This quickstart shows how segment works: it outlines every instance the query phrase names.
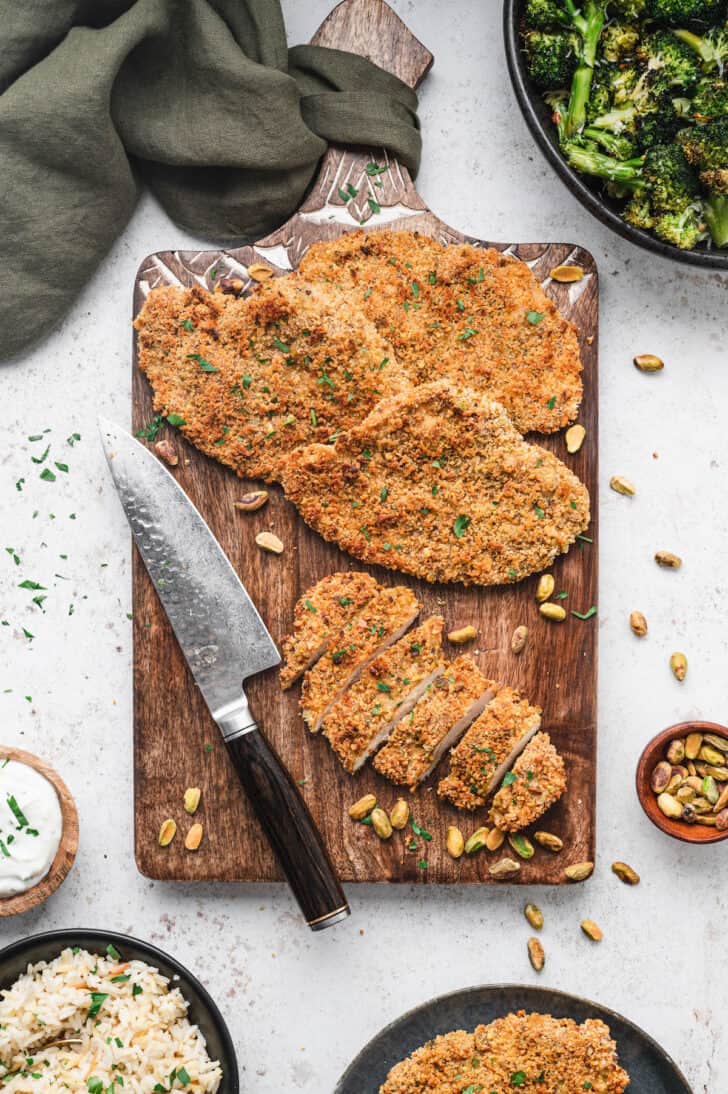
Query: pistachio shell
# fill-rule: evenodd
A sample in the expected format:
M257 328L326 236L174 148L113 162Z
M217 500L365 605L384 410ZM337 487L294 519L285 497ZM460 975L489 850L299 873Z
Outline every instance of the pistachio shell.
M636 367L643 372L654 372L661 371L664 367L664 361L659 357L652 354L642 354L634 357L633 360Z
M534 937L528 940L527 946L530 962L535 971L541 972L544 967L545 961L545 951L540 941Z

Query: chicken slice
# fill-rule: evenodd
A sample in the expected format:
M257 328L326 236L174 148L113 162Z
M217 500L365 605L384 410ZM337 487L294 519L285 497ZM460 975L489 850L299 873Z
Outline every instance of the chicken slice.
M285 689L289 687L322 656L334 634L338 631L370 601L381 588L374 578L365 572L348 572L329 575L307 590L297 603L294 610L293 632L282 640L283 664L280 671L281 686Z
M358 559L408 573L432 581L489 585L512 583L547 567L589 524L589 497L586 488L573 473L550 452L524 442L500 405L447 381L437 381L384 401L361 423L339 438L334 446L311 445L292 452L282 464L282 480L286 494L310 526Z
M490 822L503 831L517 831L532 823L545 813L565 792L567 785L564 761L553 745L548 734L539 732L526 747L504 779L502 786L493 799L489 816Z
M329 710L322 724L322 730L346 770L352 774L360 769L369 757L388 736L393 726L408 715L430 683L436 679L443 670L445 663L441 642L444 620L440 617L431 617L378 656L364 668L359 678Z
M318 732L324 717L345 690L358 679L366 665L380 653L399 639L419 614L420 604L409 588L398 586L382 589L364 607L359 614L344 624L331 641L326 652L304 676L301 699L302 716L312 732Z
M541 711L509 687L503 687L471 726L451 753L449 773L438 785L438 796L459 808L472 811L482 807L488 797L496 788L517 757L540 727Z
M373 765L376 770L395 784L409 786L411 790L428 777L447 749L451 747L496 694L497 685L485 678L469 655L462 655L446 666L443 673L433 681L412 711L398 722L385 745L376 755Z

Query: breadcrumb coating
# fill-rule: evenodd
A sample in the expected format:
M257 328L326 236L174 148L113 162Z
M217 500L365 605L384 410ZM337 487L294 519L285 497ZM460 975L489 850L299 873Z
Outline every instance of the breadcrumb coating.
M391 342L398 359L415 384L445 377L470 387L503 404L519 431L555 432L576 418L582 395L580 356L576 328L561 315L526 263L495 250L464 244L443 245L420 233L379 231L348 233L338 239L312 245L301 262L300 276L342 289L373 321L380 332Z
M431 680L442 671L445 663L441 642L444 620L440 617L431 617L378 656L365 667L360 676L329 710L322 724L322 731L345 769L354 773L386 738L394 722L406 715Z
M395 784L408 786L413 790L429 774L446 749L479 713L483 705L493 698L497 685L485 678L471 657L465 654L446 666L442 675L433 682L411 712L397 723L386 744L375 756L373 765L376 770Z
M392 1068L379 1094L463 1094L467 1090L505 1094L515 1088L547 1094L582 1094L586 1089L595 1094L622 1094L629 1084L629 1075L619 1064L616 1045L606 1024L599 1019L588 1019L579 1025L571 1019L518 1011L476 1028L473 1035L461 1030L437 1037Z
M361 420L383 396L406 389L407 382L391 348L369 320L334 289L304 284L292 276L270 281L248 300L195 288L160 287L152 290L135 322L138 333L139 365L153 386L155 411L181 419L180 431L201 451L235 470L242 477L276 480L279 458L299 445L314 442L328 443L339 432Z
M572 472L551 453L524 441L500 406L468 388L443 380L422 386L399 396L383 400L364 421L340 437L335 446L310 445L293 452L281 464L281 478L286 494L310 526L358 559L408 573L429 581L489 585L512 583L549 566L558 554L565 552L589 523L589 497L586 488Z
M489 814L490 822L503 831L515 832L531 824L545 813L563 794L567 787L564 761L553 745L547 733L537 733L518 758L501 788L494 797Z
M459 744L452 750L448 775L438 785L438 796L459 808L472 811L482 807L497 784L499 773L505 769L516 751L536 732L540 724L541 708L533 707L511 687L501 687L493 700L460 740Z
M282 640L283 664L280 671L281 686L285 689L291 686L324 652L333 635L338 631L368 603L381 588L372 576L364 572L339 572L327 576L305 592L295 605L292 633Z
M325 653L304 676L301 697L301 713L312 732L317 732L327 711L347 688L358 679L363 669L381 651L398 640L418 615L421 605L408 587L382 588L355 617L349 620L333 637Z

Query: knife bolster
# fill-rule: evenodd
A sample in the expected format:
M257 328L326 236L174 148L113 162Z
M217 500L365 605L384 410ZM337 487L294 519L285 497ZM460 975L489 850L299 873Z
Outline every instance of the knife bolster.
M213 716L219 727L224 740L228 741L257 729L257 724L252 716L245 694L241 693L240 697L232 703L215 711Z

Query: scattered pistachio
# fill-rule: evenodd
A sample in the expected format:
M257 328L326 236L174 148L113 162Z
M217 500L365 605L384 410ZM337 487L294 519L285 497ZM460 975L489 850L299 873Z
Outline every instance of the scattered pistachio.
M500 829L495 827L489 831L485 841L485 846L487 850L492 852L500 849L504 842L505 838L505 833Z
M539 579L535 595L537 602L542 603L548 600L553 594L555 587L555 581L554 576L548 573L543 573Z
M583 932L593 941L597 942L601 941L603 937L603 933L600 927L592 919L586 919L581 921L580 925Z
M258 510L266 504L269 498L268 492L264 490L250 492L244 495L237 501L233 503L235 509L242 512L253 512Z
M639 637L644 637L648 632L648 627L646 619L642 612L635 610L630 614L629 621L630 627L633 633Z
M639 884L640 877L633 868L626 863L619 861L615 861L612 865L612 870L619 879L624 883L633 886Z
M203 826L199 823L195 823L190 828L185 838L185 848L190 851L194 851L199 848L203 835Z
M632 496L636 494L636 488L626 477L619 475L615 475L610 478L610 487L617 493L627 496Z
M486 827L480 827L471 835L465 843L464 848L465 853L469 855L475 853L486 845L486 839L490 830Z
M281 540L271 532L263 532L256 535L255 540L256 544L262 549L268 552L276 554L280 554L284 551L284 546Z
M514 875L520 871L520 864L509 858L505 858L500 860L489 868L489 874L493 877L497 879ZM725 814L728 816L728 809Z
M540 972L543 970L545 962L545 954L544 949L541 943L537 938L533 937L528 940L527 946L530 962L535 971Z
M697 759L703 742L703 737L701 733L694 732L687 736L685 746L685 755L688 760L693 761Z
M158 841L161 847L165 847L169 845L175 836L177 829L176 822L170 818L164 821L160 828Z
M542 930L544 923L544 918L541 910L536 904L528 902L524 908L524 915L529 924L536 930Z
M364 819L372 811L376 805L376 798L372 793L364 796L349 807L348 814L351 819L359 821Z
M655 355L651 354L636 355L633 360L636 367L640 370L646 372L656 372L661 371L664 367L664 363L662 359Z
M188 814L193 815L199 806L201 796L201 792L200 788L194 787L190 787L185 790L183 799L184 809Z
M477 637L477 629L472 625L468 625L458 629L449 632L447 636L449 641L455 644L464 644L473 640Z
M508 841L513 851L523 859L528 860L532 858L535 852L533 845L529 839L524 835L520 833L512 833L508 835Z
M380 839L385 840L391 837L393 830L391 822L384 809L375 806L370 815L373 829Z
M577 265L558 265L551 270L549 276L555 281L562 283L570 283L582 280L584 273L583 268Z
M663 568L671 568L676 569L681 567L682 563L682 559L674 553L663 550L658 550L654 556L656 563Z
M515 628L511 640L511 649L514 654L518 654L522 652L526 644L528 636L528 628L522 625Z
M270 279L273 275L274 272L272 268L262 263L254 263L249 266L247 271L250 278L255 281L260 282Z
M579 882L583 881L590 877L594 869L594 863L590 861L583 861L567 867L564 871L565 876L569 881Z
M681 652L674 652L670 658L670 667L676 679L681 682L684 680L687 672L687 657Z
M405 799L399 798L390 812L390 821L392 828L399 830L404 829L409 821L410 811L409 805Z
M533 839L541 846L555 853L561 852L564 845L562 839L556 835L548 832L539 830L533 833Z
M673 765L681 764L685 756L685 747L683 739L674 739L669 744L666 755L669 763Z
M240 295L244 289L244 283L242 279L235 277L225 276L217 279L215 286L216 291L231 295Z
M552 602L548 602L540 604L539 611L544 617L554 622L562 622L566 617L566 612L564 608Z
M179 462L179 458L171 442L163 438L154 445L155 450L162 459L170 466L177 466Z
M464 838L460 829L455 826L449 826L447 830L446 844L447 850L450 856L455 859L459 859L462 855L464 851Z
M586 436L586 431L583 425L577 423L569 428L565 434L565 443L568 454L576 454L581 448Z

